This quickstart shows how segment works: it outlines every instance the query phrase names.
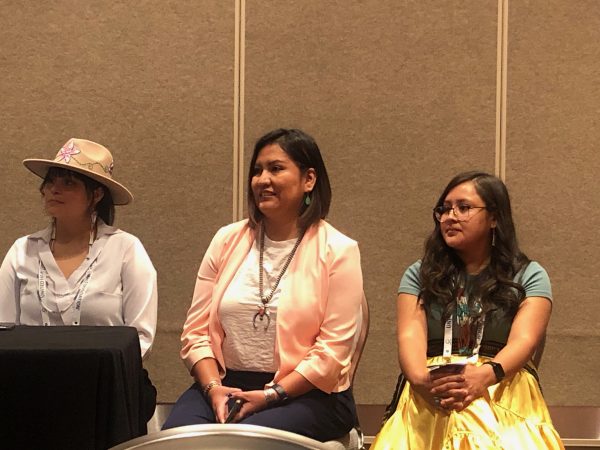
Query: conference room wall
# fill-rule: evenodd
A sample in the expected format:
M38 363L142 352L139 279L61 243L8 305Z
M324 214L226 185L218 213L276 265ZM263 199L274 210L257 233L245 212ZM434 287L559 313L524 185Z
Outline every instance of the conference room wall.
M366 294L371 310L370 334L357 377L354 391L357 402L379 404L390 401L398 371L395 331L395 295L403 270L420 256L424 239L432 227L431 209L448 180L458 171L477 168L494 172L497 6L489 2L456 2L444 4L433 0L408 2L371 0L358 2L336 1L283 2L276 0L246 2L245 64L245 148L247 165L253 149L253 141L265 131L280 126L302 128L315 137L323 153L332 184L333 198L330 220L333 225L359 242Z
M600 392L598 378L600 371L600 331L597 324L600 314L599 292L600 248L597 225L600 218L600 201L598 175L600 168L598 145L600 136L600 3L591 1L532 0L525 2L510 2L508 24L508 58L507 183L511 191L522 246L529 256L539 260L547 269L551 278L555 298L546 347L540 371L544 392L550 403L558 405L600 405Z
M355 387L357 402L377 404L389 401L397 373L394 306L395 294L402 271L421 254L423 240L432 227L431 208L448 179L458 171L472 169L495 170L498 2L372 1L355 2L305 0L301 2L246 1L242 44L245 51L243 157L247 163L256 137L277 126L301 127L316 137L325 157L334 192L330 222L360 243L367 296L372 310L371 332ZM159 327L154 350L147 364L162 401L172 401L191 382L178 358L180 330L190 301L197 266L216 228L232 220L232 204L243 198L234 178L234 143L235 1L94 1L57 0L46 3L43 10L32 5L0 0L0 65L3 127L1 176L5 186L0 195L6 212L0 222L0 251L5 252L16 238L45 225L36 189L40 182L20 165L24 157L54 154L69 136L86 137L106 144L116 155L115 177L132 188L137 200L130 206L118 208L117 224L141 238L159 272ZM594 295L594 272L592 223L598 213L593 178L600 161L592 146L598 101L597 24L591 11L598 8L590 1L572 9L568 0L552 0L552 11L538 2L510 3L509 17L507 182L512 195L521 243L528 253L549 268L557 301L541 373L545 395L551 404L599 405L598 393L589 390L598 367L599 334L591 324L599 311ZM569 32L557 46L553 36L566 28ZM582 163L565 155L566 148L581 155ZM556 222L564 210L576 220ZM577 307L565 299L577 292Z
M178 356L180 332L190 300L199 263L215 231L222 225L231 221L233 123L234 3L217 0L193 0L103 1L57 0L44 2L0 1L0 96L3 105L0 113L2 158L0 199L3 211L0 227L0 251L3 256L17 237L44 227L48 220L42 213L38 190L40 180L22 167L21 160L27 157L53 157L68 137L88 138L105 144L113 153L116 161L113 176L131 189L135 196L133 204L117 208L115 224L139 237L145 246L158 272L159 298L158 330L152 355L146 364L163 400L172 399L188 384L189 378Z

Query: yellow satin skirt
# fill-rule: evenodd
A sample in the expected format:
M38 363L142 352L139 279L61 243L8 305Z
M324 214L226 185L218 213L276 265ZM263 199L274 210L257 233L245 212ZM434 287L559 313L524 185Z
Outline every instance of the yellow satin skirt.
M553 425L537 381L531 373L522 368L515 376L489 388L487 395L476 400L461 412L451 411L442 411L431 406L406 383L400 397L396 411L385 424L376 437L369 450L506 450L565 449ZM433 357L428 360L428 365L442 363L442 357ZM479 357L478 365L490 358Z

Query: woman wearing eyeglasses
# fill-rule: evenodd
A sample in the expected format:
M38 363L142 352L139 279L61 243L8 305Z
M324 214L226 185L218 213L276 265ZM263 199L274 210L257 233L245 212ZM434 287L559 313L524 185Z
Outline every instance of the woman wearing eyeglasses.
M508 192L500 179L482 172L465 172L453 178L442 193L433 212L434 228L426 243L424 257L406 270L400 284L397 302L397 326L401 373L394 398L386 414L387 420L372 446L371 450L398 449L563 449L560 439L552 424L531 358L544 337L552 308L552 293L548 275L541 265L528 259L518 248Z

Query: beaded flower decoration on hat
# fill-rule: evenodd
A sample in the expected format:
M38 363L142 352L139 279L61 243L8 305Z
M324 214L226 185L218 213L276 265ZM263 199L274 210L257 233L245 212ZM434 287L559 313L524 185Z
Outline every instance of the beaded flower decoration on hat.
M129 203L133 200L133 196L127 188L113 179L114 161L111 153L106 147L92 141L82 139L72 138L61 147L54 160L40 159L27 159L23 161L24 166L40 177L44 179L50 167L60 167L80 173L89 177L106 186L111 193L115 205L121 205Z

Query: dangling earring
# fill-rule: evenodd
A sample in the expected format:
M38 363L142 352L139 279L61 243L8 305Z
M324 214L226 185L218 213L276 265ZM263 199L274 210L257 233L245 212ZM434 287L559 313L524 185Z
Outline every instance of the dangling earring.
M306 206L309 206L311 203L311 198L308 192L305 195L304 202Z
M496 235L495 228L496 227L492 228L492 242L491 244L493 248L495 245L495 237Z
M97 212L93 211L91 215L91 224L90 235L89 246L92 246L94 242L95 238L95 231L97 219Z

